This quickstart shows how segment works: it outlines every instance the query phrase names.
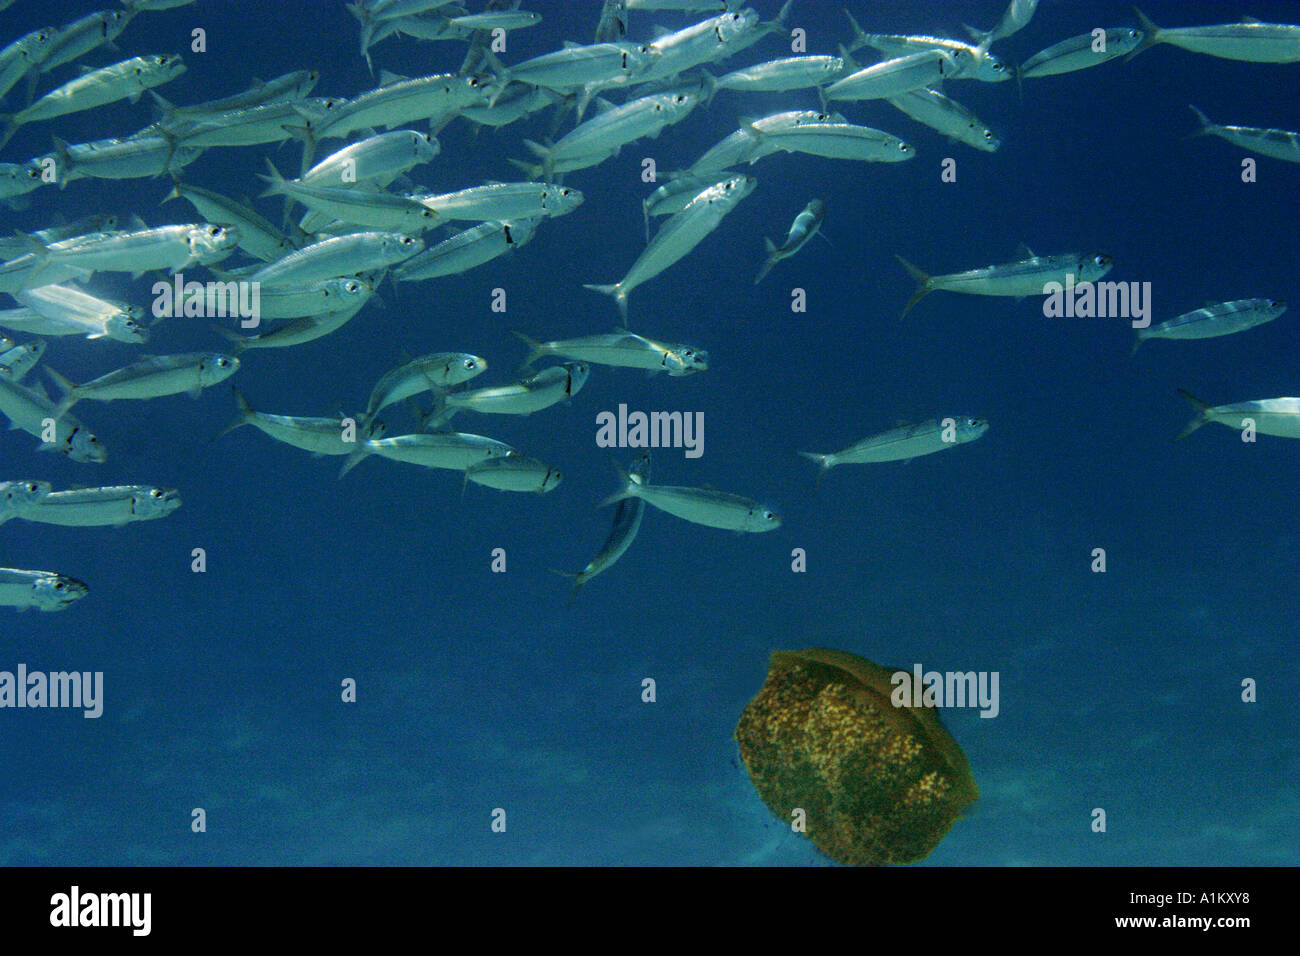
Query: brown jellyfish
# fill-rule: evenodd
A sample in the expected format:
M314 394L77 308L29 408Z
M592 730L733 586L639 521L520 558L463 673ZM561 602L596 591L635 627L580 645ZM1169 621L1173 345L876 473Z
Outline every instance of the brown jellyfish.
M761 799L783 822L802 822L808 837L820 850L839 862L854 865L906 864L924 860L979 794L965 755L939 721L932 707L893 705L891 670L847 652L825 649L773 652L765 684L743 711L735 735L745 767Z

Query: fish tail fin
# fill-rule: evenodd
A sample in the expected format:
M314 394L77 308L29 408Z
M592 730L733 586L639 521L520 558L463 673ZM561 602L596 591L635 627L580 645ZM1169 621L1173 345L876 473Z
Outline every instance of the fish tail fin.
M930 286L931 276L901 256L896 255L895 257L917 283L917 287L900 315L900 320L906 316L916 304L932 290Z
M628 309L627 302L627 293L622 290L621 283L607 285L583 284L586 289L611 296L614 300L619 309L622 320L622 327L627 328Z
M248 339L231 330L218 325L214 323L209 323L210 328L216 333L231 343L233 347L233 352L237 355L241 353L247 347Z
M173 114L176 108L175 105L153 90L147 91L155 106L156 114L159 119L164 119Z
M341 479L358 464L372 453L367 440L359 443L357 447L347 458L341 467L338 477Z
M44 369L47 375L59 390L63 391L63 396L51 414L52 418L57 421L63 417L79 400L78 390L77 386L52 368L47 365Z
M17 120L15 114L0 113L0 122L4 123L4 127L0 134L0 148L4 147L21 126L21 122Z
M236 415L230 420L224 428L213 437L214 442L234 430L248 424L254 411L236 386L232 386L232 393L235 399L237 407Z
M538 164L532 164L522 160L508 159L507 162L519 169L531 180L540 180L542 173L542 167Z
M572 582L572 586L569 596L568 603L568 607L572 608L579 592L585 583L585 580L580 573L572 573L550 568L549 571L556 575L567 579Z
M848 19L855 38L849 46L850 51L854 51L866 45L866 34L848 9L845 9L845 14Z
M770 238L764 237L765 250L767 254L767 258L756 276L753 284L758 285L775 264L777 260L777 248L774 242Z
M600 502L597 507L603 508L631 497L637 497L635 489L642 484L642 480L639 476L631 475L620 463L612 462L613 466L622 484L621 488L616 492Z
M1135 6L1134 11L1138 19L1140 28L1143 32L1143 40L1125 57L1126 61L1132 59L1148 48L1162 41L1160 37L1161 28L1152 21L1141 10Z
M983 31L963 23L963 28L969 37L979 46L983 46L987 49L993 38L993 31Z
M1173 441L1181 440L1204 424L1209 420L1207 414L1211 407L1208 403L1204 402L1185 390L1180 388L1177 392L1198 411L1197 416L1189 422Z
M1189 104L1189 107L1195 115L1200 123L1200 128L1191 134L1189 134L1189 138L1213 134L1216 124L1213 123L1204 112L1194 105Z
M1139 349L1146 339L1139 330L1130 352L1130 358L1134 357L1137 353Z
M265 161L270 175L258 175L259 179L269 184L267 188L261 193L259 198L285 194L286 180L279 172L270 159L266 157Z
M701 80L703 87L704 94L701 98L702 105L707 110L711 104L718 88L717 77L706 71L703 71Z
M420 415L421 431L441 431L446 429L451 418L457 413L457 408L448 408L446 390L436 386L431 386L430 391L433 404L428 411Z
M774 20L770 22L769 26L776 28L780 31L788 33L789 31L787 24L789 16L793 6L794 0L787 0L779 10Z
M650 220L649 207L643 204L643 215L644 221L646 242L649 243L650 239Z
M554 161L549 147L530 139L524 139L522 144L542 162L534 166L536 171L532 174L534 178L539 178L549 181L553 178Z
M519 338L529 347L530 351L524 362L520 366L521 370L528 369L540 358L546 354L545 346L539 341L517 330L511 330L512 334Z
M820 491L822 484L832 465L831 460L832 456L828 454L824 454L804 452L798 452L802 456L817 463L819 467L814 487L814 491Z

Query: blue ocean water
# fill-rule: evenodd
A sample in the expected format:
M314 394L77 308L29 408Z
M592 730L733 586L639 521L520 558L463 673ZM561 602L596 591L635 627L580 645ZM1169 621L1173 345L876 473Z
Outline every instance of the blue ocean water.
M894 666L1000 674L999 715L950 708L942 720L968 755L982 795L926 862L938 865L1260 865L1297 863L1297 519L1295 445L1209 426L1172 443L1192 414L1177 387L1215 404L1298 394L1296 314L1235 336L1194 342L1149 342L1131 359L1132 329L1124 318L1044 318L1040 302L935 293L898 321L913 286L895 254L938 274L1017 258L1016 247L1113 255L1112 280L1151 282L1155 322L1213 301L1260 296L1297 301L1297 167L1261 156L1256 182L1242 182L1240 148L1194 133L1193 102L1217 122L1300 130L1295 65L1245 64L1158 46L1129 62L1018 84L951 83L948 91L1002 137L996 154L951 143L883 103L842 103L848 119L892 131L918 148L912 162L870 165L778 153L753 166L759 186L694 253L631 295L633 330L708 349L710 369L681 379L599 367L574 401L519 420L464 414L457 426L504 440L565 470L564 484L544 497L461 487L460 475L370 459L339 480L337 459L316 459L246 428L212 440L234 412L227 387L146 402L84 403L77 412L111 448L101 467L38 453L24 432L0 435L0 479L39 478L61 487L142 482L180 489L185 506L162 521L84 530L11 521L0 527L0 566L61 571L89 583L91 594L62 614L0 610L0 669L103 671L104 713L0 709L0 861L9 864L817 864L829 862L762 805L739 764L732 733L774 650L834 646ZM587 198L513 255L457 277L391 287L338 333L297 348L246 353L235 381L256 410L307 416L359 410L376 378L411 354L465 349L490 359L482 384L506 384L525 351L511 329L549 340L611 330L616 307L581 285L616 281L643 248L641 160L682 169L746 117L818 105L810 91L776 94L723 93L678 125L566 180ZM110 49L86 55L94 67L137 53L183 53L189 72L158 91L177 104L225 96L296 67L321 70L317 94L355 95L373 85L342 2L200 0L196 6L139 15ZM656 451L655 482L715 487L761 500L784 517L779 531L747 536L698 526L649 509L633 548L573 602L552 568L577 572L605 540L622 452L595 446L595 414L619 406L705 414L704 455ZM137 213L150 225L195 220L164 180L86 181L37 190L27 211L0 210L6 234L98 212ZM951 415L986 417L991 428L979 442L909 463L838 467L822 480L797 451L832 451L896 423ZM411 177L437 191L517 178L522 137L545 137L549 113L495 131L458 120L439 133L442 154ZM146 347L60 338L43 361L78 382L150 354L221 347L204 321L170 319ZM1004 0L848 0L867 31L950 34L998 22ZM1044 0L1030 25L994 48L1013 63L1067 36L1134 22L1126 2ZM48 150L50 132L71 143L130 133L152 119L144 102L116 104L22 129L0 158L13 163ZM212 149L184 171L184 180L234 196L257 196L265 157L292 173L299 146ZM509 36L508 63L593 37L597 0L531 0L544 22ZM1142 9L1161 26L1299 18L1299 3L1148 0ZM392 39L375 48L376 67L409 76L457 69L465 44ZM824 234L754 287L763 252L813 196L827 201ZM806 29L809 53L832 53L851 37L840 3L796 0L789 25ZM93 3L20 0L0 16L2 41L91 12ZM94 290L147 305L153 279L103 274ZM790 54L788 42L771 36L717 70ZM642 14L631 19L634 39L689 17ZM207 53L189 53L193 28L206 30ZM792 288L806 290L807 312L791 311ZM207 571L191 572L192 549L206 550ZM944 158L956 159L957 182L940 180ZM191 832L193 809L206 810L206 833ZM1106 573L1092 572L1094 548L1106 549ZM791 571L795 548L807 551L807 572ZM781 4L754 0L766 20Z

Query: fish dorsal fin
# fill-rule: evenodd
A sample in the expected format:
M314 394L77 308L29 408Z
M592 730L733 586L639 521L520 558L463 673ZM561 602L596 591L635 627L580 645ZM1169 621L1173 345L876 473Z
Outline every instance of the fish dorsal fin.
M593 100L597 114L603 113L616 108L616 104L603 97L598 97Z
M653 28L652 35L652 40L656 41L673 32L670 28L662 26L657 26Z
M1037 257L1033 250L1026 244L1022 242L1017 247L1015 252L1019 258L1028 259L1038 258Z
M380 77L380 87L391 85L395 83L404 82L408 77L386 70L381 70Z
M569 41L567 40L563 42L562 47L564 49L569 49L581 46L581 45L574 41Z
M1257 18L1252 16L1247 15L1242 18L1242 23L1251 24L1259 24L1263 22Z

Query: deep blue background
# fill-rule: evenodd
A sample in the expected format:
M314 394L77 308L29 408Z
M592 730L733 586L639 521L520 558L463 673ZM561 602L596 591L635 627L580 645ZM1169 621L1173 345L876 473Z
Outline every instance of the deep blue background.
M1297 167L1261 157L1256 184L1240 182L1240 149L1198 137L1189 102L1223 123L1300 129L1296 65L1239 64L1160 46L1131 61L1024 84L951 83L949 91L1003 137L996 155L950 143L883 104L843 104L849 118L898 133L919 149L909 164L865 165L778 154L752 167L760 186L696 252L631 295L633 329L709 349L713 367L685 380L600 368L574 402L520 421L462 415L457 426L503 439L566 470L565 484L545 498L460 488L460 477L373 459L337 481L338 459L315 459L246 428L211 442L233 411L227 388L144 403L87 404L76 413L108 443L113 459L100 468L38 454L25 433L0 435L0 478L45 478L58 486L142 481L181 489L185 507L167 520L112 530L10 524L0 527L0 565L65 571L90 583L92 595L61 615L0 613L0 668L104 670L106 713L0 711L0 861L8 863L810 863L824 860L765 810L738 766L731 732L775 649L830 645L904 667L1001 672L1001 716L947 711L943 719L969 755L983 796L929 860L941 864L1295 864L1296 847L1297 446L1265 435L1253 446L1216 426L1171 443L1191 414L1175 387L1217 403L1297 394L1296 311L1247 334L1197 343L1151 342L1130 360L1131 330L1123 319L1044 319L1038 302L934 294L898 323L912 284L893 254L940 273L1011 259L1022 241L1039 252L1106 251L1118 262L1109 279L1154 283L1155 322L1212 301L1264 295L1297 302ZM236 381L256 409L309 416L360 408L376 378L408 353L471 350L493 363L482 384L507 382L524 351L510 328L548 339L609 330L617 311L581 284L617 280L642 248L640 159L681 169L747 116L817 103L803 93L719 96L680 125L568 180L587 200L515 255L463 276L399 287L335 335L296 349L247 353ZM189 72L159 92L180 103L224 96L295 67L322 70L318 94L354 95L372 85L342 2L202 2L136 19L117 42L122 54L184 52ZM547 569L580 569L604 540L611 513L593 507L615 487L612 455L594 446L595 414L618 406L705 412L705 456L656 455L657 482L714 486L769 501L786 520L775 534L734 536L649 511L634 549L567 608L567 586ZM974 413L993 423L979 443L908 464L838 468L814 492L814 468L796 450L834 451L895 421ZM137 212L151 225L192 220L187 203L160 204L167 181L83 182L35 193L30 211L0 214L6 232L100 211ZM434 190L516 178L521 138L545 135L545 117L495 131L457 121L441 133L442 155L413 176ZM992 26L1004 0L849 2L866 30L957 34L963 22ZM1044 1L1031 25L996 48L1015 63L1065 36L1133 22L1127 3ZM50 131L71 142L129 133L150 120L145 102L115 105L23 129L0 158L15 162L48 148ZM184 172L185 180L235 195L257 195L265 154L291 173L298 147L212 150ZM591 39L599 3L531 0L545 23L511 35L508 61ZM1161 25L1300 19L1300 3L1149 0L1143 9ZM764 235L778 239L813 195L828 201L825 236L753 287ZM392 39L375 48L376 66L410 75L457 68L464 45ZM46 361L77 381L138 358L127 345L59 340ZM832 53L850 34L839 4L797 0L791 24L808 30L810 53ZM94 10L87 4L22 0L0 16L2 40ZM203 323L177 319L158 329L148 353L220 347ZM148 305L148 281L103 274L91 287ZM790 53L772 37L723 68ZM187 53L193 27L207 29L208 53ZM359 703L339 703L342 678L358 680ZM1259 703L1238 701L1244 677L1259 681ZM208 833L189 832L190 809L207 809ZM1107 809L1109 833L1088 831L1093 807ZM488 831L493 807L509 812L506 835ZM508 290L508 314L489 311L492 288ZM639 702L642 678L658 681L658 704ZM794 285L808 290L808 313L790 313ZM192 548L207 549L207 574L189 572ZM940 160L957 159L958 183L940 182ZM507 549L508 573L488 572L495 547ZM1089 572L1094 547L1107 549L1107 574ZM794 547L808 550L808 573L790 572ZM656 17L640 15L632 33L645 39ZM99 66L121 57L102 49L84 59ZM70 64L41 89L76 75Z

